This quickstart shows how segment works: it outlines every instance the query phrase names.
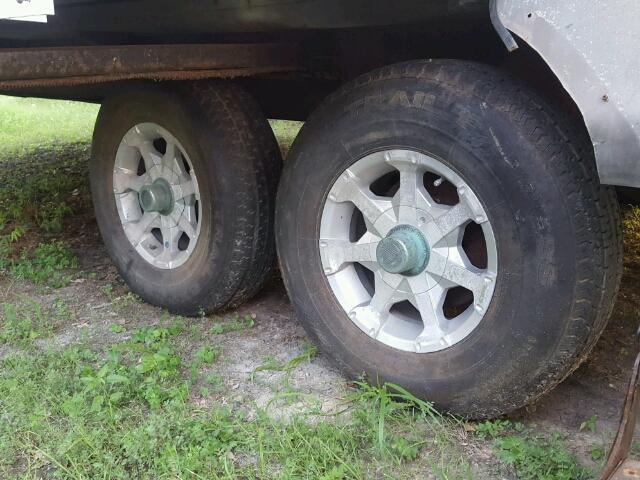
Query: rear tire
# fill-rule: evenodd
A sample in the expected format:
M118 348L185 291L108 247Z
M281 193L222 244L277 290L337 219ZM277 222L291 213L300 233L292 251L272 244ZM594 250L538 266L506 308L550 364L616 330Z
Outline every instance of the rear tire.
M370 381L396 383L454 413L479 418L505 413L529 403L556 385L581 363L603 330L614 303L623 268L619 212L613 189L599 184L591 146L585 133L577 130L516 80L490 67L459 61L416 61L380 69L356 79L325 101L303 128L295 142L280 184L277 209L277 241L282 273L295 309L307 332L352 379L364 374ZM367 188L374 176L376 157L391 164L404 155L414 164L434 160L438 175L424 178L433 183L439 177L458 185L468 185L488 218L474 217L491 225L497 253L495 283L487 308L477 307L482 318L448 343L417 345L414 351L403 341L416 314L405 302L396 324L405 326L394 337L383 330L392 317L386 305L403 296L376 305L380 328L367 331L360 322L362 307L371 313L371 302L378 290L377 273L369 273L376 280L365 286L362 258L374 272L381 271L383 261L371 235L373 248L326 254L327 242L319 237L350 229L327 229L322 217L329 211L336 220L348 223L351 210L360 215L362 208L345 207L352 187L361 189L357 195L372 195L377 205L389 205L399 197L391 183L381 190L381 180ZM386 222L380 212L364 214L367 232ZM348 282L330 280L332 276L353 266L357 271ZM349 294L371 299L349 313ZM389 274L387 269L379 275L408 282L414 274ZM425 214L427 226L417 225L429 242L430 216ZM428 263L425 273L440 282ZM478 267L479 276L492 270ZM474 310L474 301L461 307ZM358 277L366 288L359 291ZM334 193L348 192L344 199ZM418 318L427 324L420 309ZM352 180L349 188L339 186Z
M253 99L239 87L225 82L198 82L169 91L160 87L133 89L110 98L102 105L94 133L90 178L97 221L107 249L121 275L133 291L147 301L179 314L195 315L238 305L255 294L275 264L275 246L273 230L275 192L281 168L281 159L277 143L266 119ZM141 189L157 182L160 176L165 194L169 187L172 205L160 212L154 211L151 206L139 204Z

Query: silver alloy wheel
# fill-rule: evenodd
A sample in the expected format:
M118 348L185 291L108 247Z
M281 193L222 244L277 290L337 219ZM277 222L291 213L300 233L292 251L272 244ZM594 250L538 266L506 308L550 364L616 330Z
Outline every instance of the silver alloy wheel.
M196 175L188 155L178 140L165 129L155 123L143 123L135 126L126 133L117 151L113 175L113 189L117 208L124 231L130 243L147 262L160 269L174 269L184 264L194 251L201 229L200 210L200 194Z
M399 350L422 353L439 351L462 341L479 325L492 300L497 274L497 251L495 237L484 208L472 190L460 176L438 159L418 152L406 150L390 150L373 153L357 161L341 174L330 190L322 212L319 245L321 261L328 282L336 298L350 319L364 332L380 342Z

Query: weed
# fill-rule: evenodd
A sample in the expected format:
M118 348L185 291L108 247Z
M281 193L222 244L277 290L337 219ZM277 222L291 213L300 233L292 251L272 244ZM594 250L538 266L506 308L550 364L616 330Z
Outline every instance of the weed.
M631 207L627 210L625 212L623 220L624 224L624 236L626 251L636 255L640 255L640 207Z
M606 454L604 447L600 445L601 446L595 446L590 449L590 456L592 460L598 462L604 459Z
M209 346L204 346L196 351L195 358L202 364L211 364L215 362L218 358L220 354L219 349Z
M150 347L156 345L164 345L169 339L172 336L178 335L182 331L180 325L172 325L169 327L144 327L133 331L131 339L132 342L138 344L143 344Z
M117 324L113 324L110 328L110 332L117 334L123 333L127 330L121 325Z
M2 313L2 322L0 322L0 344L6 343L20 345L27 345L37 338L50 334L51 328L47 321L47 317L39 303L30 301L17 307L8 303L4 303L0 305Z
M317 351L316 347L307 344L301 354L294 357L285 363L278 362L273 356L265 357L262 364L254 369L249 378L254 381L257 373L262 371L283 372L286 374L285 379L285 384L288 385L288 380L292 371L299 365L305 361L309 361L316 355Z
M217 323L210 329L210 333L215 334L225 334L231 332L237 332L242 331L253 328L255 324L256 314L252 314L250 315L246 315L242 317L236 315L230 320L224 323Z
M17 277L31 281L37 284L46 284L52 287L59 288L68 284L70 279L65 275L61 271L78 266L74 256L68 248L60 241L53 241L41 244L31 252L26 251L22 253L18 261L14 262L11 268L11 273Z
M126 294L118 297L112 298L112 302L115 307L121 309L128 308L141 301L139 297L135 294L131 292L127 292Z
M114 288L113 284L109 283L106 284L101 287L101 292L111 300L114 298Z
M495 439L494 444L496 455L504 463L513 467L520 480L577 480L590 478L590 472L580 466L575 457L568 452L564 443L557 434L550 439L533 438L529 439L516 436L507 436Z
M487 439L487 438L494 439L501 435L508 429L512 427L512 423L508 420L502 420L499 419L495 420L487 420L483 422L479 423L475 425L475 432L479 437Z
M579 427L580 432L581 431L588 431L592 433L596 433L596 425L597 417L598 416L594 415L581 423Z

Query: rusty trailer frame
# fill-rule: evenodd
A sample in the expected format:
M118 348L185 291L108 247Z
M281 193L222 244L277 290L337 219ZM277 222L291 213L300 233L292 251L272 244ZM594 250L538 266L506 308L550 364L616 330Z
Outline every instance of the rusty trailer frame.
M296 71L301 69L300 51L295 44L256 43L252 44L207 44L151 45L88 46L49 48L0 49L0 90L17 90L27 88L62 87L130 80L189 80L209 78L230 78Z

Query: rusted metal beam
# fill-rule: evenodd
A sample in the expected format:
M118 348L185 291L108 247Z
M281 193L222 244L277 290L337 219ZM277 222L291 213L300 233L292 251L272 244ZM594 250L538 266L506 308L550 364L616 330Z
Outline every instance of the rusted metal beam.
M607 458L607 462L600 478L602 480L612 480L633 479L640 478L640 463L627 459L632 444L638 410L640 407L640 352L636 357L622 413L618 432Z
M218 77L230 77L300 70L301 66L298 46L290 44L187 44L183 45L138 45L13 49L0 49L0 88L9 89L25 87L58 86L98 83L132 79L177 80Z

